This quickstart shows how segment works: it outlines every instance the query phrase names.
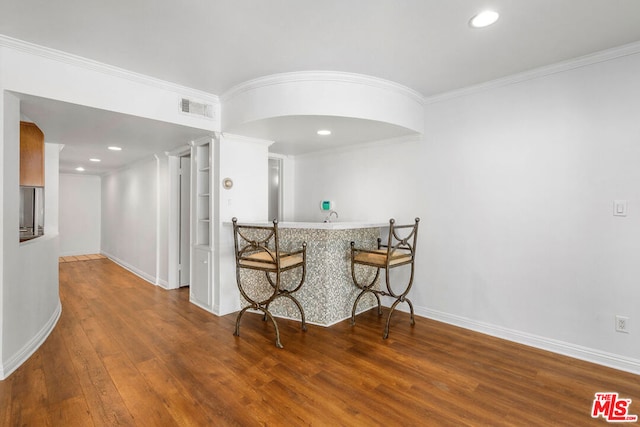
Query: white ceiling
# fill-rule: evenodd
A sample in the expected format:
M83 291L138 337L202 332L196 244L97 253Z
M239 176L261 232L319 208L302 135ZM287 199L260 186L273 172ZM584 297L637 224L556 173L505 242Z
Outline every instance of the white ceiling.
M81 166L85 168L85 174L98 175L114 170L154 154L161 154L205 135L206 131L198 129L71 104L27 95L19 95L21 102L21 112L24 120L36 123L45 134L45 142L62 144L64 146L60 154L60 173L76 173L75 168ZM123 150L119 152L108 150L108 146L120 146ZM99 158L99 163L89 162L90 158Z
M85 0L81 1L1 0L0 5L0 33L218 95L245 81L275 73L310 70L325 70L358 73L394 81L417 91L427 97L611 48L640 40L640 0L355 0L269 0L224 1L220 0L185 0L180 2L165 0ZM501 18L494 26L483 29L469 29L468 22L471 16L486 7L499 11ZM269 129L272 136L291 135L291 119L280 122L256 124L256 133L261 126ZM128 144L126 135L117 134L124 146ZM75 109L62 108L63 112L76 114Z
M312 151L319 151L333 149L349 144L358 144L373 141L378 141L413 134L411 130L388 123L377 121L343 117L329 116L297 116L277 117L250 122L242 125L242 135L276 141L270 148L271 152L295 155L302 154ZM319 136L316 131L321 129L328 129L332 132L330 136Z

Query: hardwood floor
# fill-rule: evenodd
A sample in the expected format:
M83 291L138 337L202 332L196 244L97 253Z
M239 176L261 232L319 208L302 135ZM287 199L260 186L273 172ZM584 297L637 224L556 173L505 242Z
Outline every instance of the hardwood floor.
M59 262L61 263L66 262L71 262L89 260L102 259L106 259L107 257L103 255L99 254L87 254L87 255L65 256L59 258Z
M126 425L163 426L225 426L229 425L318 426L402 426L603 425L607 421L590 417L595 392L612 391L631 400L630 414L640 414L640 377L508 342L418 317L414 328L410 326L407 313L394 313L389 340L381 340L384 321L373 310L360 315L352 328L348 320L329 328L310 325L307 332L300 331L298 322L278 319L284 350L275 348L273 326L256 314L246 314L241 325L240 337L233 336L235 315L217 317L189 303L187 289L168 291L152 286L106 259L60 263L60 288L63 310L59 323L43 346L21 367L0 385L0 426L103 426Z

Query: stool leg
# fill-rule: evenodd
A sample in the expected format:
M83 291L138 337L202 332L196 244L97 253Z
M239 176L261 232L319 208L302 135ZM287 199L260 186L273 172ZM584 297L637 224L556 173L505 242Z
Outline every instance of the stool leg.
M363 296L368 292L372 293L376 298L378 307L378 316L382 315L381 302L381 301L377 292L373 290L369 289L363 289L359 294L355 301L352 309L351 324L352 325L356 324L355 323L356 311L358 303L362 296Z
M250 308L252 308L251 306L247 306L241 310L236 318L236 324L234 334L234 336L239 336L240 321L243 314Z
M305 314L302 306L298 300L291 295L287 294L283 296L287 296L298 308L300 312L301 316L302 330L305 331L307 330Z
M408 304L410 308L410 312L411 324L412 326L415 325L414 312L413 304L411 302L408 298L405 298L405 300Z
M351 321L351 325L355 324L356 311L358 303L362 296L368 292L370 292L376 297L378 308L378 316L382 315L381 302L380 298L378 294L380 292L373 288L377 281L379 277L380 273L380 268L376 268L376 273L373 279L367 284L361 284L356 277L355 266L354 259L353 261L354 242L351 242L352 251L351 268L352 279L355 286L361 290L356 299L353 305L352 312Z
M290 292L287 291L283 291L271 300L266 304L265 308L268 309L270 303L274 301L277 298L282 297L286 297L292 301L297 307L301 315L302 330L305 331L307 330L306 323L306 319L304 311L302 306L296 298L292 296ZM266 321L267 317L266 312L263 316L263 320Z
M276 336L275 344L277 348L283 349L283 346L280 341L280 334L278 326L274 318L269 311L263 309L263 310L265 314L272 322L275 328Z
M411 289L413 283L414 273L414 269L415 267L413 262L410 263L411 271L409 280L404 290L401 294L396 294L392 289L390 282L390 273L389 269L386 269L385 274L385 280L388 294L383 292L383 294L393 297L396 299L390 309L383 334L383 339L388 338L390 321L392 315L397 305L401 302L407 302L410 309L411 326L415 326L415 321L413 304L411 302L406 296Z
M394 310L395 310L396 306L401 302L398 298L393 304L390 309L390 311L388 315L385 327L383 334L383 339L387 339L389 334L389 330L390 320Z
M414 315L414 311L413 306L410 300L406 298L398 298L393 304L388 315L385 327L383 334L383 339L387 339L389 334L389 328L391 316L397 305L401 302L407 302L410 308L411 326L415 325Z

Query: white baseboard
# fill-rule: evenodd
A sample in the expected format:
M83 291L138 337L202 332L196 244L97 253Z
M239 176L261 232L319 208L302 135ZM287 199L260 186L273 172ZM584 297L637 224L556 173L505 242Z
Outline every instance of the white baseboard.
M157 285L161 287L166 290L177 289L179 288L169 288L169 286L168 281L159 279L157 279L155 283Z
M230 301L228 301L224 304L214 303L211 312L218 316L222 316L237 312L241 309L239 292L237 298Z
M103 251L101 254L105 256L117 264L143 279L156 286L156 278L153 276L135 267L120 259L109 253Z
M23 347L15 354L8 359L4 365L0 359L0 380L4 380L27 360L44 342L53 330L61 315L62 308L60 300L58 299L57 306L50 318L38 333Z
M195 299L194 299L190 297L189 302L206 311L213 314L218 316L218 314L210 307L209 307L205 304L201 303Z
M214 304L212 308L211 309L211 313L212 313L217 316L222 316L222 313L221 315L219 304Z
M486 323L422 307L414 307L415 314L424 317L470 330L525 345L593 363L636 374L640 374L640 359L635 359L553 339ZM399 310L408 311L406 307L398 307Z

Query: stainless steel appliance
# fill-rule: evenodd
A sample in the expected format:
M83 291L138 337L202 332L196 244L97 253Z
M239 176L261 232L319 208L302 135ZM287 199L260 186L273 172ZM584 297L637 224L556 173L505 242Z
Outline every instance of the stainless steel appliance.
M20 236L20 242L44 235L44 187L39 187L20 186L20 222L19 226Z

